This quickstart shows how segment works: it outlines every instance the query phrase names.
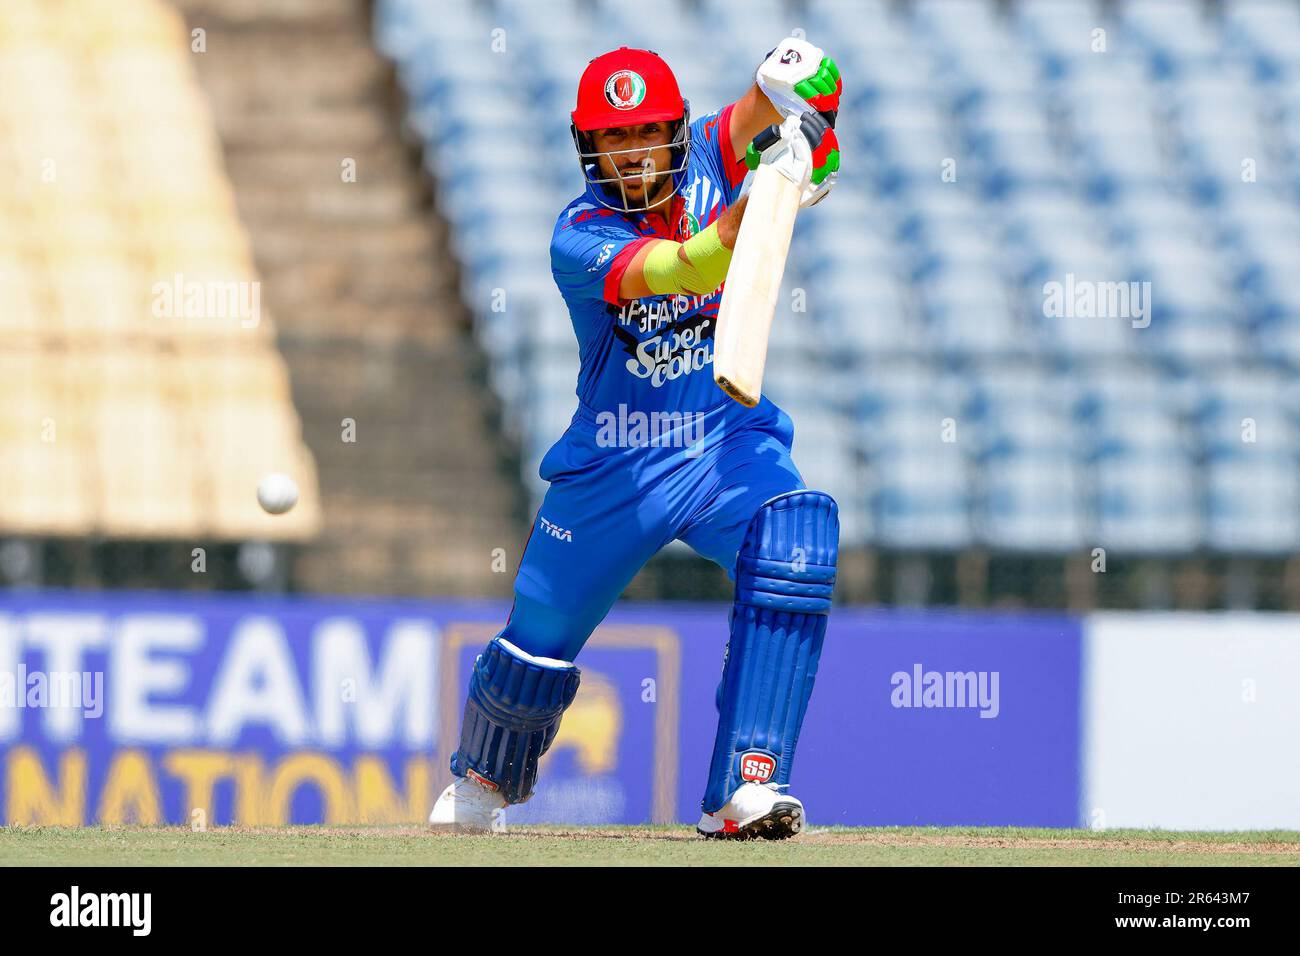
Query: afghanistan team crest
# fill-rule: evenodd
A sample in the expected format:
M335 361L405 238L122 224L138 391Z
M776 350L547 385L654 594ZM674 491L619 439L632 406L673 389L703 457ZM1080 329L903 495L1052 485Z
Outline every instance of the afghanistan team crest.
M697 217L687 210L683 210L677 224L677 233L682 241L696 235L700 231L700 227Z
M638 74L630 70L621 70L611 75L605 82L604 93L607 100L615 109L630 110L640 105L646 94L645 80Z

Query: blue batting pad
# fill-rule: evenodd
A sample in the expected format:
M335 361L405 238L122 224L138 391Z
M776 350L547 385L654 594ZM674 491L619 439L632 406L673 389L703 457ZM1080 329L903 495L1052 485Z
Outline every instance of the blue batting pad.
M508 803L520 803L532 796L540 757L548 750L559 728L563 713L573 701L580 681L580 671L573 663L530 656L499 637L493 639L476 660L462 723L460 746L451 761L452 772L459 776L469 775L494 790L499 790Z
M804 490L784 494L765 502L751 521L737 559L735 603L720 695L719 722L703 809L715 813L743 782L788 784L795 747L814 682L830 607L836 572L839 526L836 502L826 493Z

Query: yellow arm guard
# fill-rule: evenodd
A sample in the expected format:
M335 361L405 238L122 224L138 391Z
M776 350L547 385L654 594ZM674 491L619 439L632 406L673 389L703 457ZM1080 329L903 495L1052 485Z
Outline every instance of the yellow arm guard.
M680 293L701 295L714 291L725 279L732 252L721 244L716 222L683 243L665 240L658 243L651 249L643 265L643 273L647 286L657 295ZM684 250L689 262L683 262L678 253L679 248Z

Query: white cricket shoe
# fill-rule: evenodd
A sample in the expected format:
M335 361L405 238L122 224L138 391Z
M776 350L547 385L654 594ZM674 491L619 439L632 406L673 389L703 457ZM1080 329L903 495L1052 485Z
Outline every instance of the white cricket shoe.
M791 795L779 793L779 785L748 782L739 787L724 806L714 813L703 813L696 831L709 838L745 840L759 838L774 840L785 839L796 835L801 831L804 819L804 809L802 803Z
M429 824L435 828L452 831L476 833L499 832L504 830L504 818L497 815L507 804L503 797L468 777L457 777L440 795L429 817Z

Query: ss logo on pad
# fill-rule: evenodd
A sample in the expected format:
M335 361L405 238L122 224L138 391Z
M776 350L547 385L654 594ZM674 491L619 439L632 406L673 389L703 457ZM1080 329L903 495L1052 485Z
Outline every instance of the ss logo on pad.
M741 755L740 772L742 779L762 783L769 781L774 775L776 767L776 760L769 755L754 751Z

